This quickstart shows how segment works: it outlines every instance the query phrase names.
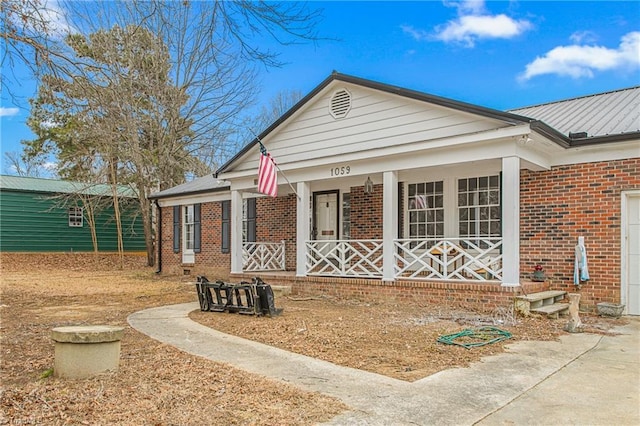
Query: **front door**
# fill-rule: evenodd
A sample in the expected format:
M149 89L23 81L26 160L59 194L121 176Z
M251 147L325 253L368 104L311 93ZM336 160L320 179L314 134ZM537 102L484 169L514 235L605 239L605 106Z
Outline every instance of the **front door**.
M313 220L312 239L321 241L326 240L336 240L340 239L339 232L339 205L338 201L339 191L331 191L315 192L313 195ZM335 246L335 243L323 245L322 253L325 254Z

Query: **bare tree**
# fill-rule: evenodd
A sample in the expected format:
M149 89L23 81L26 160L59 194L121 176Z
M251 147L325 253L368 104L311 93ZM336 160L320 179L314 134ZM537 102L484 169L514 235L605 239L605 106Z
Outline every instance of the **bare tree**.
M14 172L16 175L24 177L39 177L56 175L52 165L47 164L43 157L38 157L32 158L15 151L5 152L4 156L5 168Z
M107 2L63 2L73 28L89 36L75 34L65 39L73 54L63 60L53 61L54 70L43 75L41 87L33 108L33 128L40 137L25 146L31 156L54 153L60 160L61 175L70 176L106 175L111 183L132 183L138 191L143 216L149 263L153 264L153 226L148 194L183 182L187 174L202 175L215 169L237 146L230 143L236 133L237 117L254 102L258 87L258 67L279 65L276 52L263 48L265 37L283 44L301 40L315 40L313 29L319 16L317 12L306 12L306 6L291 2L278 3L245 1L169 2L157 0L145 1L134 0Z

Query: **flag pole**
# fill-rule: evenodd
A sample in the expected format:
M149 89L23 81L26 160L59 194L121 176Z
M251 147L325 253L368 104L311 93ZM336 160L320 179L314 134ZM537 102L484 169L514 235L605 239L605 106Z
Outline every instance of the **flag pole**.
M286 175L281 169L273 157L271 159L273 163L280 172L290 187L293 192L300 201L302 199L301 198L291 183L288 179ZM260 139L253 131L254 130L249 129L254 135L260 146L260 150L263 155L267 155L267 150L266 148Z

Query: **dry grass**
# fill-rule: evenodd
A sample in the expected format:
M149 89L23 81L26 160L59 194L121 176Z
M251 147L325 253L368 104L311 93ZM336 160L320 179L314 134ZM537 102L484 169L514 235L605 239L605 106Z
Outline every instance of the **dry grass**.
M131 313L151 307L197 300L193 277L160 277L144 265L144 257L128 256L123 265L114 256L73 254L25 255L3 253L0 312L1 371L0 424L98 424L163 425L261 424L296 425L315 424L329 419L346 408L337 400L315 393L304 392L290 385L256 376L231 367L187 354L153 340L128 327L126 319ZM489 317L462 308L369 303L320 297L309 300L276 297L276 306L285 308L283 315L273 318L195 311L190 315L194 320L219 330L339 364L413 381L447 368L469 365L484 356L504 351L504 342L469 350L436 342L437 336L480 325L494 324L513 333L513 339L542 340L557 338L567 320L519 319L512 325L507 311ZM54 353L50 333L53 327L79 324L104 324L126 326L119 371L84 380L63 380L50 376ZM592 331L603 332L624 320L608 320L586 316L583 320Z
M62 255L19 255L2 253L2 289L0 338L2 362L1 371L0 424L88 424L168 425L255 424L314 424L329 419L345 408L340 402L322 395L302 391L292 386L246 373L237 369L184 353L146 337L127 326L126 317L133 312L150 307L196 300L194 287L179 279L157 278L151 268L145 268L143 257L128 257L123 268L112 256ZM53 344L49 337L52 327L79 324L104 324L126 326L119 371L84 380L61 380L49 375L53 366Z

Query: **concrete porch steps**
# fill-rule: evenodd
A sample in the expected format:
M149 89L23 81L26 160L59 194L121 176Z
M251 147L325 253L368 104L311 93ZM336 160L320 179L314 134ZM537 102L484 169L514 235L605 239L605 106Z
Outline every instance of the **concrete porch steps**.
M515 310L523 315L528 316L533 312L545 315L551 318L556 318L560 315L566 314L569 307L569 303L563 303L566 297L567 291L550 290L526 295L516 296L515 301Z

